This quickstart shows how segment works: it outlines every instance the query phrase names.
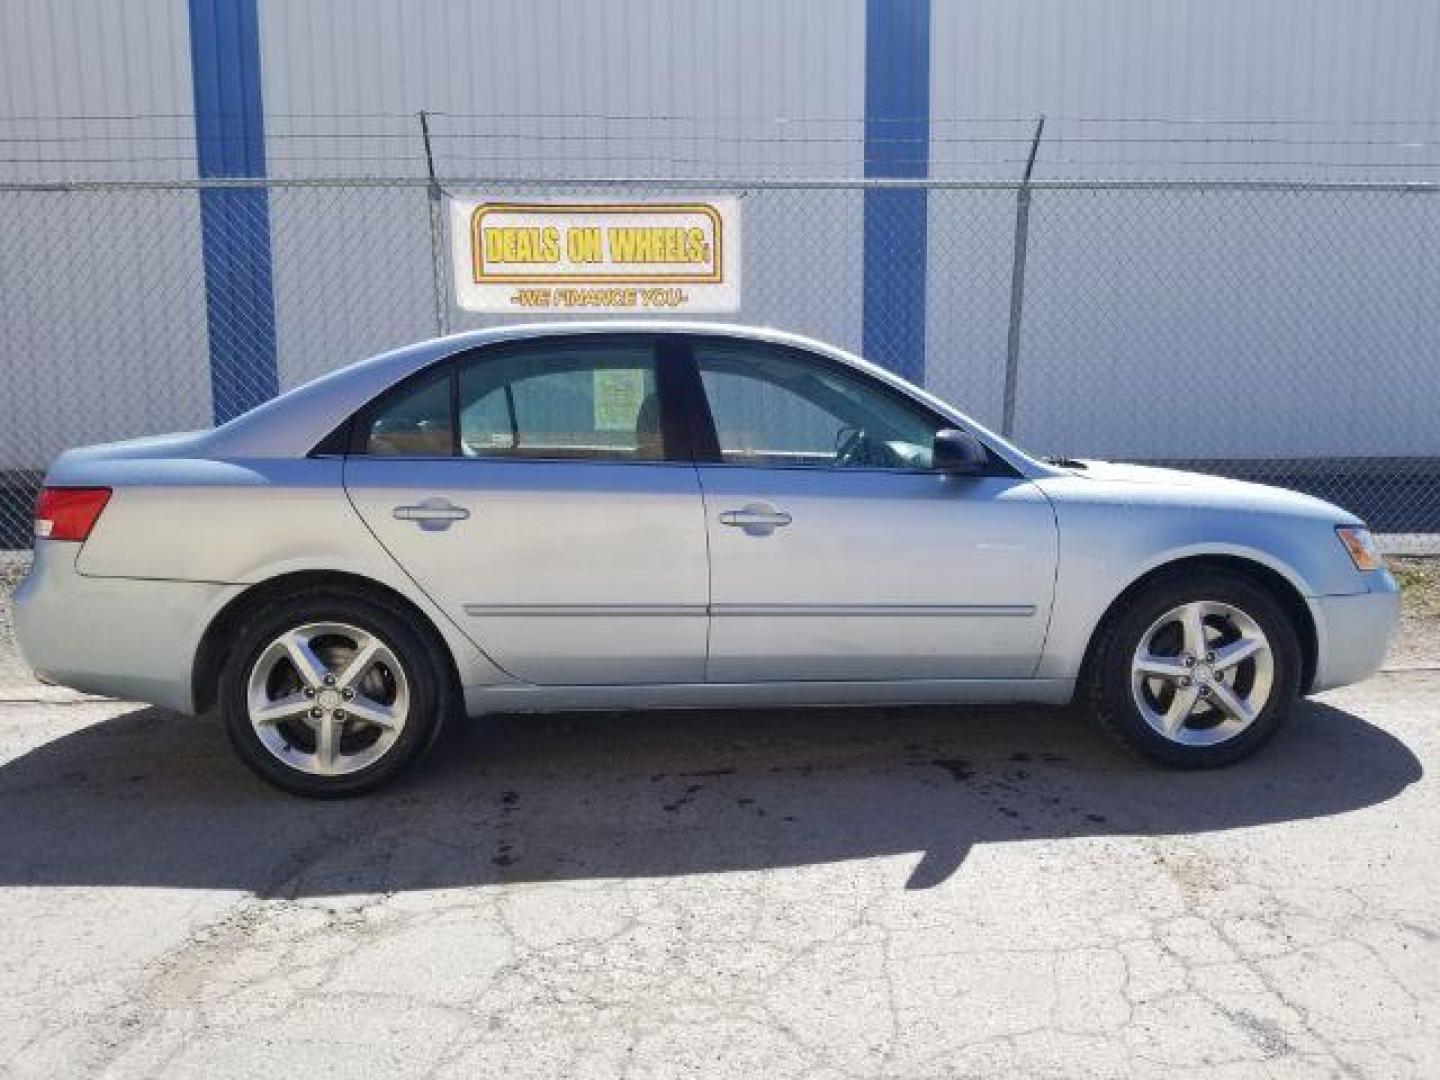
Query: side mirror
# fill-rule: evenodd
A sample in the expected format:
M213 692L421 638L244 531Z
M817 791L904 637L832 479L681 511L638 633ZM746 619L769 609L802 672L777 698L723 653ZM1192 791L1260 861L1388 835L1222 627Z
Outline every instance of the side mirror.
M953 475L978 475L984 472L989 460L988 454L983 444L970 433L954 428L943 428L936 432L933 445L932 468Z

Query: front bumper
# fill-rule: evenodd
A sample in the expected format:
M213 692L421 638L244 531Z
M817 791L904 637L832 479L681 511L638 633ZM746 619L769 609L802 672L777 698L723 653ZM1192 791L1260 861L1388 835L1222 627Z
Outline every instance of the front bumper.
M1317 660L1315 676L1309 689L1316 692L1361 681L1376 672L1383 665L1390 637L1398 622L1400 611L1400 592L1394 578L1385 570L1365 574L1370 591L1351 595L1310 597L1309 601L1317 630Z
M80 544L37 539L33 565L14 595L13 618L21 656L41 680L100 695L156 704L185 713L193 712L191 677L196 648L211 617L239 587L221 584L83 576L74 567Z

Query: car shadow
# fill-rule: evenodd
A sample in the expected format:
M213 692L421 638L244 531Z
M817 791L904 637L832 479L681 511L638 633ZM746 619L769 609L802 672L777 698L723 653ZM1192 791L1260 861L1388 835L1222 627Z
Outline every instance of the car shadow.
M247 890L261 896L313 896L593 878L656 877L785 867L915 853L907 888L936 885L958 870L973 845L1020 840L1195 833L1334 815L1387 801L1423 775L1418 759L1396 738L1346 711L1307 701L1266 753L1229 769L1198 773L1167 771L1130 758L1071 711L1037 709L899 709L691 712L501 717L455 725L412 776L373 796L344 802L312 802L287 796L255 780L233 756L218 725L145 707L56 739L0 767L0 886L96 885Z

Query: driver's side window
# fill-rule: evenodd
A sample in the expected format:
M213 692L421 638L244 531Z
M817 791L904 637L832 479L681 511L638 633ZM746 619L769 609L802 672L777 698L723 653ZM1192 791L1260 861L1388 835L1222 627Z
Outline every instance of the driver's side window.
M836 468L926 469L931 466L934 434L939 425L921 410L902 401L882 387L823 360L810 360L792 351L749 342L702 341L695 344L695 356L715 427L722 461L734 464Z

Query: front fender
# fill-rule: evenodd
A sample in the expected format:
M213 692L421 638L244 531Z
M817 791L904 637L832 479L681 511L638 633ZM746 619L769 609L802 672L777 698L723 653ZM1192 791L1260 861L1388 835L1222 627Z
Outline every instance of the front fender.
M1188 559L1217 556L1245 560L1278 574L1303 598L1315 618L1314 597L1362 594L1368 589L1365 579L1349 562L1331 524L1322 520L1199 508L1125 506L1055 501L1060 547L1052 621L1036 676L1042 678L1074 678L1079 675L1092 635L1107 610L1131 586L1159 568Z

